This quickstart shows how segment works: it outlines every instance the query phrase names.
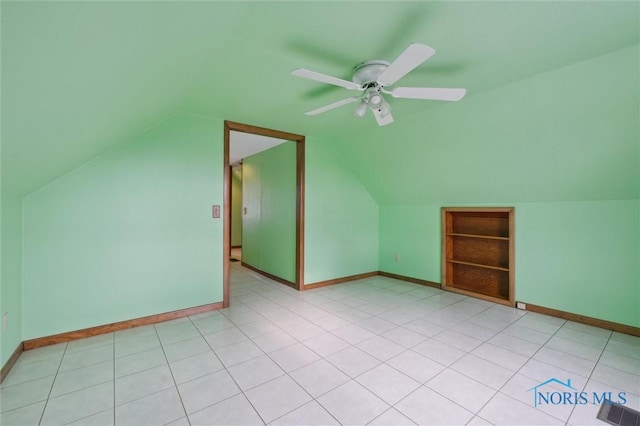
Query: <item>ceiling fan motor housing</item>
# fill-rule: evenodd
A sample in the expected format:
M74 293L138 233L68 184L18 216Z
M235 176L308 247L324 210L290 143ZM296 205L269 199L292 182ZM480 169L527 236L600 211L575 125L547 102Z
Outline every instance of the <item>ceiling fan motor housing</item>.
M362 86L360 87L365 87L371 84L375 84L380 74L389 67L389 62L381 60L371 60L360 63L354 67L354 71L352 81Z

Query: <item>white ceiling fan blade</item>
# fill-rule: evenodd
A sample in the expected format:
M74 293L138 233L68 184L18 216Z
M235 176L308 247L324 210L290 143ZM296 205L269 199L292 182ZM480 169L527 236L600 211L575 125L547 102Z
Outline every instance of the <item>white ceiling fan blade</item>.
M435 53L434 49L426 45L417 43L413 43L401 53L399 57L390 64L386 70L382 72L378 78L378 83L384 86L388 86L393 84L425 61Z
M390 124L394 121L392 115L390 111L385 114L381 110L377 109L372 109L373 114L379 126L384 126Z
M344 99L316 109L305 113L305 115L314 116L325 112L339 107L345 105L356 102L360 101L360 96L357 96Z
M359 84L327 75L313 71L301 68L292 71L292 75L304 78L321 82L338 86L351 90L360 90L362 89Z
M438 88L416 87L398 87L388 93L395 98L421 99L428 100L451 101L457 101L463 98L466 93L466 89L458 88Z

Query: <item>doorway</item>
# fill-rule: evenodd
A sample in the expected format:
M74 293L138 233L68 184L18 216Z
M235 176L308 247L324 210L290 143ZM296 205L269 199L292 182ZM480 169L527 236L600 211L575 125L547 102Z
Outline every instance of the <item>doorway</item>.
M228 307L230 302L229 289L229 263L231 255L231 185L230 140L232 131L270 137L295 142L296 168L295 241L295 280L294 285L297 290L303 290L304 285L304 187L305 136L229 121L224 121L224 221L223 226L224 231L223 246L223 287L224 293L223 306Z

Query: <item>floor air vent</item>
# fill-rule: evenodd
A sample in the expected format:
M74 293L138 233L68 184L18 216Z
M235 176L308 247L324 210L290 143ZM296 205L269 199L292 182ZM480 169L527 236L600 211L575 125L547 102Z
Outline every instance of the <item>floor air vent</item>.
M605 400L598 413L597 418L612 425L621 426L640 426L640 412L634 410L618 404Z

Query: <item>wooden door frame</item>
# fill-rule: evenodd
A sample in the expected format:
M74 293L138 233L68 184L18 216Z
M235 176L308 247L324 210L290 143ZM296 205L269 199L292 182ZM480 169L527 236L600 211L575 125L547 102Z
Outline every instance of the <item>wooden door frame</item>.
M296 251L295 274L295 288L300 291L304 289L304 228L305 162L305 136L231 121L224 120L224 184L223 227L223 307L228 307L230 303L229 288L229 272L231 233L231 172L229 160L230 132L235 131L271 137L296 142Z

